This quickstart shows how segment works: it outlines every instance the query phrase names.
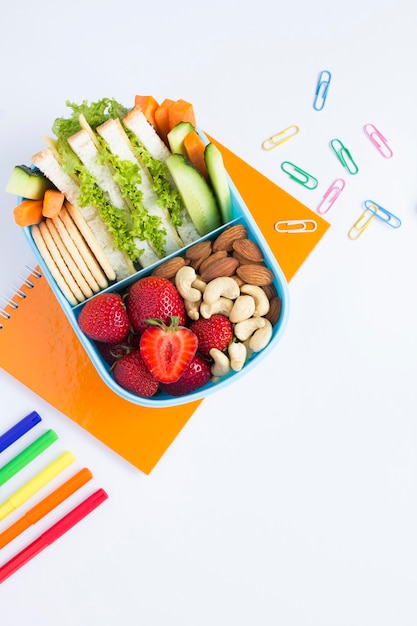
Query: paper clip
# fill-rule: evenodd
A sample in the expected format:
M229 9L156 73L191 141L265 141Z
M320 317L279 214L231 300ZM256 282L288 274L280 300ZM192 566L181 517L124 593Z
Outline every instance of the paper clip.
M376 217L377 217L386 223L393 228L397 228L401 226L401 220L396 216L380 205L376 203L371 200L366 200L364 203L365 208L374 213Z
M299 183L305 187L309 189L315 189L318 184L318 180L314 177L303 170L294 164L288 161L284 161L281 165L281 169L290 176L291 179ZM299 176L294 175L294 173L298 174Z
M364 127L364 131L374 145L379 151L381 155L385 158L390 158L393 156L393 152L389 146L387 140L377 128L371 123L367 123Z
M332 148L342 165L346 168L349 173L353 175L358 172L358 166L354 161L349 151L343 144L339 139L333 139L330 143L331 148Z
M297 125L292 125L273 135L264 141L262 144L263 149L270 150L284 143L294 136L299 133L300 129Z
M324 214L328 211L339 196L343 190L345 186L345 181L340 178L336 179L325 193L322 200L316 209L319 214Z
M313 220L308 219L304 220L286 220L278 221L274 224L274 228L276 232L283 233L307 233L314 232L317 228L317 223Z
M376 213L366 208L365 210L349 231L347 236L352 240L356 240L360 237L376 215Z
M328 70L323 70L320 74L317 85L315 95L315 99L313 105L314 109L318 111L322 110L324 106L327 96L328 89L331 79L331 74Z

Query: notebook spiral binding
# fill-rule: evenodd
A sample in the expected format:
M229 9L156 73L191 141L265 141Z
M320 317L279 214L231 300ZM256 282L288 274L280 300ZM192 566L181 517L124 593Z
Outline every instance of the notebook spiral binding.
M19 308L19 303L15 300L19 299L23 300L27 297L27 293L20 288L24 285L30 289L35 288L35 279L40 279L42 275L38 268L33 268L27 265L24 266L30 271L29 275L25 277L21 277L22 283L19 287L12 290L12 297L2 296L1 299L5 304L0 309L0 318L7 320L11 319L12 311ZM4 327L4 323L0 320L0 332Z

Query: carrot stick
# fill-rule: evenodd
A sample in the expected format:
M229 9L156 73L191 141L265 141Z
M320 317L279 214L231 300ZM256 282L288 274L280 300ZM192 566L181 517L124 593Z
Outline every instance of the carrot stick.
M182 121L187 121L191 123L195 128L196 124L196 119L194 109L192 104L182 99L176 101L169 107L168 112L169 129L168 132L178 123Z
M135 95L135 105L139 105L143 113L150 124L156 129L155 111L159 106L159 104L153 96Z
M158 133L165 143L167 143L167 135L170 129L169 124L169 119L168 114L170 106L175 102L171 99L165 98L155 111L155 116L156 128Z
M42 217L43 200L34 200L28 199L23 201L15 207L13 211L14 220L17 225L23 227L32 225L37 224L42 221Z
M54 189L50 189L45 191L43 200L43 204L42 215L45 217L53 218L57 216L60 212L62 208L65 198L64 193Z
M204 155L205 145L203 141L196 131L191 131L185 136L184 141L184 146L188 157L191 162L201 173L208 180L208 173L205 161Z

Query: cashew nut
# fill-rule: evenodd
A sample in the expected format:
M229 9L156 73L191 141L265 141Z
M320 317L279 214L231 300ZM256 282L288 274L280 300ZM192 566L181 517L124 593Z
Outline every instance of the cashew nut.
M247 350L245 344L240 342L232 341L228 347L228 352L230 359L230 365L232 370L236 371L240 371L245 363L247 355Z
M192 266L187 266L185 265L178 270L175 276L175 285L183 299L193 302L199 301L201 298L201 291L191 285L196 280L197 276L195 270Z
M264 290L260 286L249 284L245 284L241 286L241 293L250 295L254 298L255 302L255 314L262 316L266 315L269 311L270 305L269 300Z
M272 335L273 329L271 322L265 318L263 318L265 321L265 325L254 332L249 341L249 348L255 352L259 352L266 347L271 339Z
M232 323L237 323L245 320L249 318L254 314L255 310L255 302L254 298L250 295L239 295L236 299L230 312L229 318Z
M233 306L233 300L227 298L221 297L212 304L208 304L207 302L202 302L200 306L200 312L201 316L207 319L216 314L221 314L227 317L229 317L231 311Z
M211 367L211 372L214 377L220 377L224 376L229 373L231 368L229 359L227 355L223 352L216 348L212 348L209 352L209 354L213 360L213 364Z
M202 299L201 296L198 301L191 301L187 299L184 300L184 304L186 312L188 316L191 320L195 320L199 319L200 313L200 303Z
M208 284L204 281L203 281L198 275L194 281L193 281L191 286L197 289L202 293L203 293L207 285Z
M250 338L257 329L264 327L266 323L266 318L255 316L237 323L234 327L234 333L236 337L242 341Z
M240 289L236 281L230 277L217 277L208 282L203 295L203 300L209 304L212 304L222 296L234 300L240 295Z

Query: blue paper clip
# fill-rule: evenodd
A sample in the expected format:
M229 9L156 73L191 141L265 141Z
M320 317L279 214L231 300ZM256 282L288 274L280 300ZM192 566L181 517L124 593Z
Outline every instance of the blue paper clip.
M364 127L364 131L365 133L384 158L390 158L393 156L393 152L389 146L387 140L377 128L371 123L367 123Z
M281 169L288 174L291 179L297 182L302 185L308 189L315 189L318 185L318 180L310 174L300 168L296 165L288 161L284 161L281 165Z
M375 214L375 216L383 221L390 226L394 228L399 228L401 225L401 220L396 216L386 209L380 205L371 200L366 200L364 203L365 208Z
M335 153L342 165L346 168L349 173L353 175L358 172L358 167L351 155L349 151L343 144L339 139L333 139L330 143L331 148Z
M324 106L327 97L328 89L331 79L331 74L328 70L323 70L320 74L317 85L315 95L315 99L313 105L314 109L318 111L322 110Z
M284 143L297 134L301 129L296 125L291 125L283 130L274 134L263 142L262 145L263 149L270 150Z
M332 184L325 193L322 200L316 209L319 214L324 214L330 209L345 187L345 183L344 179L338 178Z

